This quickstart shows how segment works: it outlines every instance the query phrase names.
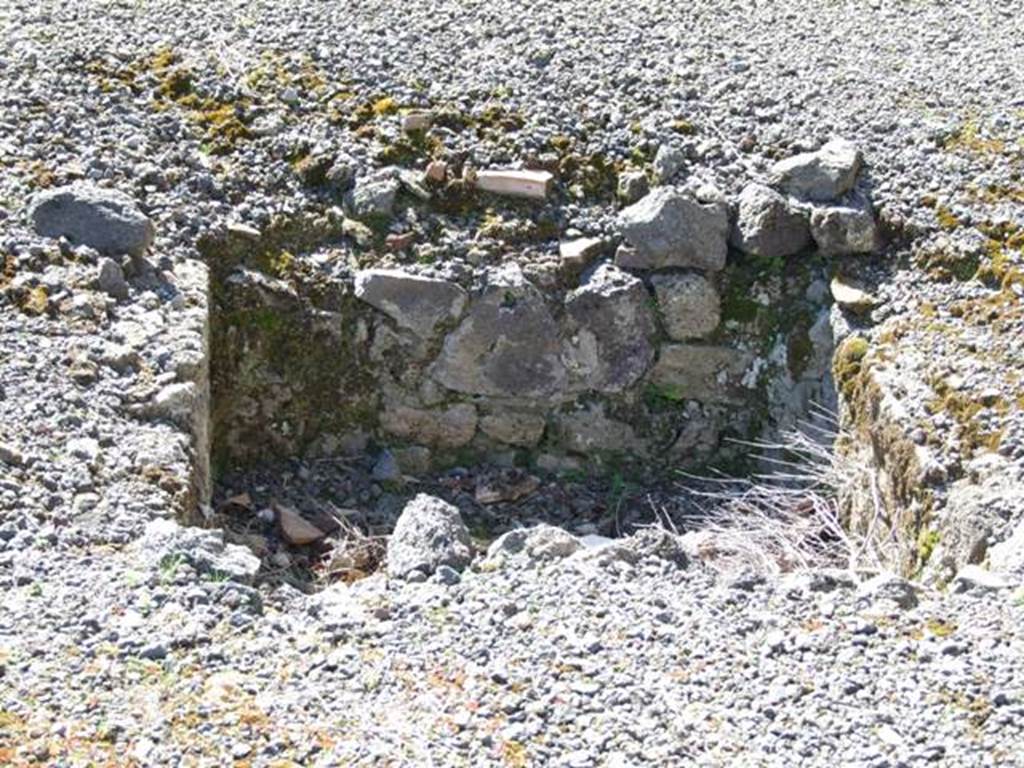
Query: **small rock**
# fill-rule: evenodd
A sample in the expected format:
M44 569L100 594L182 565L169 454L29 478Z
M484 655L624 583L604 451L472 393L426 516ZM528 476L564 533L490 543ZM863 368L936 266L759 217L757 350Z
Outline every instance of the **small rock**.
M84 181L70 185L44 191L34 197L29 207L28 215L37 234L47 237L66 237L75 243L87 245L103 253L142 256L153 242L155 231L152 221L140 211L133 198L118 191L101 188Z
M852 188L862 163L861 153L853 143L842 139L836 139L827 143L815 152L803 153L776 163L771 172L770 178L772 185L780 188L789 194L802 199L814 201L827 201L837 199Z
M659 147L653 162L653 166L655 174L661 183L665 183L672 179L685 163L686 157L682 150L675 146L664 144Z
M693 273L681 274L656 274L651 279L651 284L654 289L659 311L665 331L673 340L684 340L703 337L715 330L720 323L720 299L713 285L703 276Z
M440 499L421 493L411 500L403 510L388 543L387 554L387 573L392 578L403 578L415 570L429 575L443 564L459 571L469 564L472 554L469 534L457 508Z
M358 179L351 193L349 203L354 217L362 219L380 217L390 217L393 213L395 200L401 184L398 179L388 174Z
M325 537L325 533L316 526L306 520L296 510L284 505L276 504L272 506L276 513L277 521L282 538L291 545L298 546L308 545Z
M482 565L485 569L502 567L512 562L531 567L539 563L565 558L571 555L582 547L580 540L563 529L543 524L535 527L510 531L500 537L491 544Z
M833 298L838 305L853 312L859 313L868 311L874 307L876 302L873 296L865 291L857 282L838 275L830 282L830 291Z
M118 300L126 299L129 294L129 287L126 281L122 267L118 262L110 258L104 258L100 260L97 281L97 285L101 291Z
M402 475L399 464L393 453L388 450L383 450L379 456L372 469L372 475L373 479L379 482L396 482L400 480Z
M563 264L570 267L582 269L604 250L605 242L600 238L580 238L569 241L562 241L559 245L559 254Z
M530 198L530 199L543 200L547 197L554 178L552 174L546 171L516 170L486 170L476 173L475 184L479 189L496 194Z
M743 252L767 258L783 257L798 253L811 243L807 220L802 214L791 209L782 195L766 186L758 184L748 184L740 194L737 207L737 219L730 237L732 244Z
M439 160L433 160L427 166L425 172L426 179L432 182L439 183L443 183L447 177L448 167L446 162Z
M429 130L432 122L432 114L428 111L412 111L403 116L402 121L402 130L407 133Z
M625 204L630 205L636 202L648 194L650 187L646 174L640 171L624 173L620 176L617 189L617 194L620 200Z
M811 214L810 226L813 238L821 252L830 255L841 255L873 252L878 246L877 223L870 202L862 196L858 196L847 204L814 209Z

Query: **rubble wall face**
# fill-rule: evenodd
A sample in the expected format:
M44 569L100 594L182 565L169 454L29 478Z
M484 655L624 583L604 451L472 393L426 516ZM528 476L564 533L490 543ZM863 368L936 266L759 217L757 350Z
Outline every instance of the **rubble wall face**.
M327 275L292 256L271 233L269 241L254 243L231 237L203 244L211 271L211 357L213 460L216 467L300 455L331 455L386 447L392 449L405 471L483 461L529 465L551 470L593 469L658 471L715 462L718 467L731 458L726 437L751 438L792 424L811 402L829 401L831 340L820 269L810 258L768 263L732 252L724 269L627 269L605 260L565 275L558 286L536 284L516 263L481 269L467 281L446 280L428 267L349 270Z

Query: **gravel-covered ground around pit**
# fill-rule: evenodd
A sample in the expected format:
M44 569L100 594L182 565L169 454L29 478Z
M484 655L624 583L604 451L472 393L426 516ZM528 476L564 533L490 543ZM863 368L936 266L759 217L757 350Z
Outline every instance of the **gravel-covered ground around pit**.
M1018 2L599 2L231 0L227 2L41 1L0 6L0 765L255 766L1024 766L1024 399L1020 396L1024 243L1024 16ZM378 455L336 467L302 464L221 478L213 509L327 497L376 535L419 489L457 503L478 546L518 522L559 524L521 545L405 579L379 572L305 591L296 580L259 578L276 552L205 526L197 500L210 492L209 435L196 433L207 372L208 275L196 242L225 228L258 233L275 221L338 216L349 185L391 166L403 186L391 217L295 256L338 275L369 263L400 264L464 283L481 266L516 258L540 285L557 270L561 237L618 237L619 181L628 172L658 173L691 190L713 187L730 199L781 159L836 137L853 140L865 154L865 179L891 249L843 263L872 295L872 312L841 318L889 357L915 442L933 448L937 478L982 483L936 493L937 505L1007 499L993 528L1008 574L980 572L928 583L828 569L780 575L719 571L680 538L622 524L654 520L670 489L539 477L522 506L476 504L477 495L535 481L499 470L426 476L406 487L374 478ZM34 231L27 208L38 193L81 180L129 194L154 225L141 255L115 257ZM467 170L508 166L552 169L558 181L544 204L466 199ZM417 195L428 159L444 159L450 181L427 206ZM402 131L410 110L430 111L434 124L426 135Z

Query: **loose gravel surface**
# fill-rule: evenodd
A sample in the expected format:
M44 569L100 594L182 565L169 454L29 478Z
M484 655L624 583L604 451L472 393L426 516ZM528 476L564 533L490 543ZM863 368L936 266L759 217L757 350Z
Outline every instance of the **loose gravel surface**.
M456 275L508 255L488 233L502 227L531 232L515 255L541 274L557 253L557 233L615 236L615 203L605 170L613 162L647 168L663 145L679 149L678 185L715 185L729 196L764 176L772 162L840 135L860 144L879 216L893 235L1003 238L1002 282L1022 260L1011 225L1023 226L1024 16L1017 2L561 2L124 2L6 2L0 10L0 712L0 765L366 766L1024 765L1024 595L1018 587L913 592L906 584L859 587L843 574L797 574L783 579L717 574L693 557L685 567L650 553L636 560L580 556L440 573L421 583L388 582L382 574L308 595L285 584L246 585L259 561L210 532L185 540L169 520L196 511L190 483L203 461L186 438L204 353L196 344L206 309L196 238L230 222L262 229L275 215L322 214L342 202L332 185L390 163L423 170L422 148L402 137L400 107L429 108L441 117L443 156L454 167L518 164L559 168L559 183L548 204L528 209L495 202L498 213L463 209L457 196L432 216L402 205L389 224L391 233L417 232L417 246L392 257ZM131 194L156 226L149 256L109 266L96 251L34 235L26 210L31 196L81 178ZM920 295L941 303L945 290L920 265L886 284L881 319L910 312ZM1013 408L985 415L984 435L1006 431L1004 459L1019 467L1024 423ZM963 359L964 346L940 343L935 353ZM1012 403L1015 378L993 384ZM1019 347L1004 339L1007 365L1019 360ZM981 288L952 282L963 301ZM1012 278L999 296L1020 299ZM972 351L987 349L985 330Z

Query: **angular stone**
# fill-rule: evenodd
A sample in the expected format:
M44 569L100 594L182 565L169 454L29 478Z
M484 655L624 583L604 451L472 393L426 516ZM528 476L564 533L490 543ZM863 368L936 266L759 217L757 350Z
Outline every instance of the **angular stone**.
M566 358L570 366L575 388L609 392L620 392L632 385L644 374L653 361L655 352L652 340L656 332L656 324L648 293L640 280L609 263L603 263L587 276L580 287L568 294L565 300L566 313L570 324L571 336L567 345Z
M388 543L387 554L387 571L390 578L404 578L414 571L429 575L442 565L461 570L470 563L472 552L469 533L457 508L441 499L420 493L409 502L402 511Z
M506 410L502 410L484 416L480 422L480 430L490 437L500 442L525 447L532 447L538 444L543 434L546 425L545 418L536 414Z
M566 450L584 454L595 452L626 451L641 452L641 444L632 427L628 424L606 416L603 407L599 404L594 404L584 409L557 415L555 427L561 443Z
M666 333L674 340L684 340L703 337L712 332L720 323L720 300L717 292L709 280L698 274L658 274L651 277L651 284L654 289L659 311Z
M837 255L873 252L878 246L878 231L877 224L870 202L862 196L856 196L854 200L845 205L817 208L812 211L810 223L812 236L821 252L831 255Z
M126 281L122 267L114 259L108 258L100 259L97 281L97 287L106 294L121 301L129 296L129 287Z
M744 375L752 362L752 355L745 351L724 347L677 344L668 344L661 347L658 360L650 376L650 383L666 396L675 399L691 399L709 403L731 403L742 402L741 387Z
M737 210L737 220L730 237L732 244L743 252L767 258L777 258L797 253L810 244L810 235L805 215L791 209L783 196L769 187L755 183L747 185L739 195Z
M261 561L245 546L225 543L222 531L181 526L170 519L158 519L148 523L137 545L151 567L155 570L177 562L187 562L199 572L222 576L244 583L250 582L260 569Z
M512 565L527 567L566 558L583 547L579 539L561 528L545 524L529 528L512 530L501 536L491 544L481 565L484 571Z
M526 280L517 264L510 264L492 274L488 283L458 327L447 336L440 354L428 371L431 376L448 389L469 394L515 397L540 397L553 395L564 390L567 376L560 354L559 329L538 290Z
M562 241L559 245L559 254L563 264L571 267L582 268L586 266L597 256L601 253L605 246L604 240L600 238L578 238L570 241Z
M623 173L619 179L617 190L618 198L628 205L636 202L648 194L650 187L646 174L641 171Z
M655 190L620 213L619 224L625 237L633 247L633 251L620 251L615 258L620 266L633 269L654 269L666 267L690 267L712 271L721 270L725 264L727 248L728 216L725 207L716 203L705 205L670 187L664 187Z
M655 174L660 182L665 183L671 180L682 167L686 160L686 156L680 148L667 144L663 144L659 148L653 161L653 167Z
M476 432L477 416L475 407L470 404L456 404L447 408L431 409L420 409L404 406L389 406L380 414L380 425L383 430L400 438L432 446L451 448L464 445L472 439Z
M352 213L356 218L362 219L380 217L390 217L393 212L396 196L400 188L400 182L393 174L383 173L370 177L365 177L357 180L355 186L350 195L349 202Z
M123 193L82 182L41 192L34 197L28 209L28 215L37 234L47 237L65 236L77 244L83 244L107 254L142 256L153 242L155 231L152 221L139 209L134 199Z
M799 154L776 163L771 170L770 179L771 184L798 198L813 201L827 201L837 199L852 188L862 163L861 153L853 143L843 139L836 139L827 143L815 152Z
M456 320L461 316L467 300L467 294L461 287L448 281L416 275L397 269L366 269L357 272L355 278L355 296L384 312L394 319L399 326L407 329L423 338L430 338L442 323Z

